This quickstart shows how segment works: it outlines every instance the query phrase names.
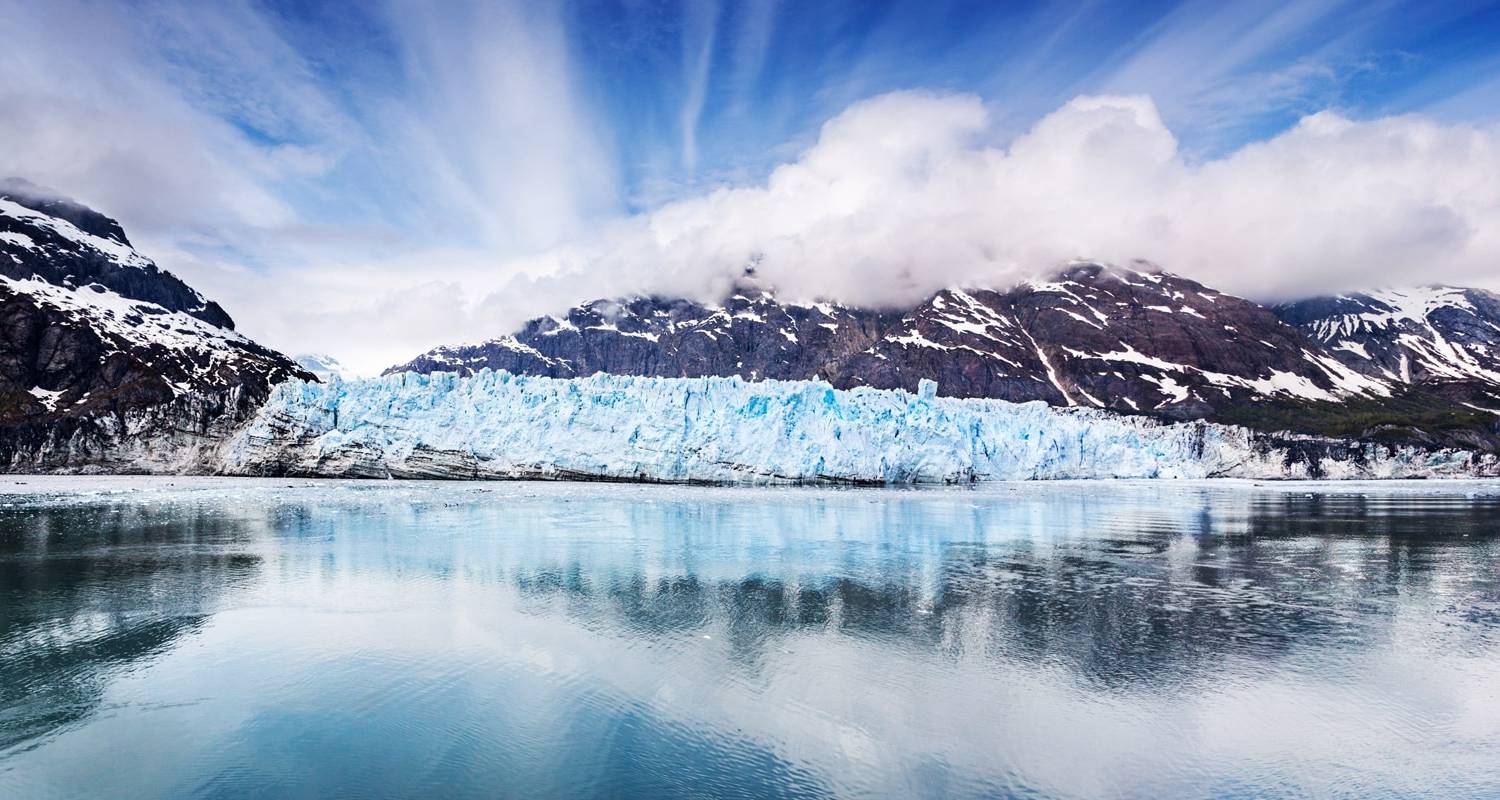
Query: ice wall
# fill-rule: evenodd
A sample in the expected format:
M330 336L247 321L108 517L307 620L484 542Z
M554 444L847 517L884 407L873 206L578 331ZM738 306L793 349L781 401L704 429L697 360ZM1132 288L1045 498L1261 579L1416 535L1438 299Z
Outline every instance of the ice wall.
M230 474L475 478L522 477L607 479L719 483L958 483L1001 479L1281 477L1367 478L1494 474L1495 458L1454 451L1433 451L1298 437L1267 437L1238 428L1204 423L1171 424L1099 411L1053 408L1044 404L938 398L930 381L916 394L872 389L836 390L824 382L743 381L737 378L666 379L602 375L570 380L519 376L486 370L464 379L448 373L394 375L366 381L321 384L293 381L279 386L257 416L221 448L218 470Z

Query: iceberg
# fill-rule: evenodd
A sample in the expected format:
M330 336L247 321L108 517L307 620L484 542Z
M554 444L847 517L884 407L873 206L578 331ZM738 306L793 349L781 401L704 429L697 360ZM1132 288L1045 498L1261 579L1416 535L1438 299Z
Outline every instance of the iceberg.
M996 480L1128 478L1364 478L1467 477L1500 474L1496 458L1488 454L1253 432L1244 428L1200 422L1174 423L1089 409L1051 407L1044 403L938 397L931 381L922 381L918 393L870 389L837 390L823 381L745 381L738 378L651 378L598 374L588 378L556 379L482 370L465 378L452 373L401 373L368 380L322 384L294 380L279 385L256 415L219 448L213 470L221 474L401 478L540 478L728 484L957 484Z

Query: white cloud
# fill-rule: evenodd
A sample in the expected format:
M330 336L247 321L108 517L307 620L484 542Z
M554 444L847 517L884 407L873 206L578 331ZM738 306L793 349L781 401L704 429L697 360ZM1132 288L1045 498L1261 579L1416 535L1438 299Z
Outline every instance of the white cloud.
M1039 121L1029 132L1003 147L987 142L989 115L976 97L905 91L855 105L825 125L817 144L757 187L725 189L673 204L619 227L595 245L583 268L595 293L657 291L711 297L755 258L763 277L791 295L870 304L906 303L952 283L998 284L1069 258L1148 259L1221 288L1264 299L1414 280L1496 284L1500 242L1500 129L1442 125L1416 116L1360 122L1322 111L1272 139L1201 164L1185 159L1150 99L1142 97L1080 97ZM576 286L572 271L564 270L555 281Z
M1442 281L1500 288L1500 130L1401 117L1356 122L1331 112L1316 113L1281 135L1208 162L1186 160L1149 98L1080 96L1004 146L992 141L989 112L975 96L902 91L859 103L826 123L815 146L756 186L725 188L606 226L596 237L526 259L494 259L479 251L444 251L298 273L276 291L244 291L269 343L292 350L327 349L362 370L374 371L436 344L478 340L509 331L524 319L597 297L653 292L716 299L754 259L760 276L790 297L877 305L907 303L954 284L1000 286L1070 258L1147 259L1221 289L1264 300L1398 283Z

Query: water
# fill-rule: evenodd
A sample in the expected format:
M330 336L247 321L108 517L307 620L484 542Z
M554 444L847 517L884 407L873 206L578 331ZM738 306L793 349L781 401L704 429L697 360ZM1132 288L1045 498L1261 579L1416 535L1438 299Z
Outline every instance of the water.
M827 797L1500 797L1500 486L1480 484L1301 485L1059 484L934 491L684 489L611 485L275 482L240 480L0 479L0 797Z

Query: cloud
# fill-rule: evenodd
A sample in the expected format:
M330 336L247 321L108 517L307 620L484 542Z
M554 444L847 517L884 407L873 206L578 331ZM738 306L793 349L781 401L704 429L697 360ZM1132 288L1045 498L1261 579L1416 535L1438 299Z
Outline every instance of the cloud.
M683 39L683 69L686 86L685 97L679 114L682 140L682 165L690 173L696 169L698 160L697 139L698 128L706 100L709 77L713 54L718 10L716 4L703 0L687 3Z
M447 241L464 240L503 253L533 250L579 235L590 220L616 211L619 191L606 127L582 99L575 61L560 8L554 4L467 2L441 4L394 2L390 14L405 86L387 102L375 127L382 132L379 160L394 167L410 192L408 212L422 215Z
M826 123L816 144L757 187L728 188L672 204L619 226L550 270L551 275L502 290L513 308L554 303L582 284L597 294L657 292L714 299L753 261L761 278L789 296L873 305L907 304L948 285L998 286L1072 258L1147 259L1226 290L1265 300L1410 282L1496 283L1500 252L1500 129L1437 123L1414 115L1357 122L1330 111L1311 115L1281 135L1202 163L1185 158L1150 98L1081 96L1040 120L1030 131L1003 146L990 141L988 110L975 96L902 91L857 104Z
M0 58L0 169L64 190L100 208L128 210L131 220L146 228L206 231L229 225L269 226L291 219L291 208L267 187L295 166L279 159L273 149L256 147L233 124L194 105L186 96L191 90L171 80L173 71L165 54L143 51L129 21L106 9L92 14L91 9L67 3L0 5L8 30Z

